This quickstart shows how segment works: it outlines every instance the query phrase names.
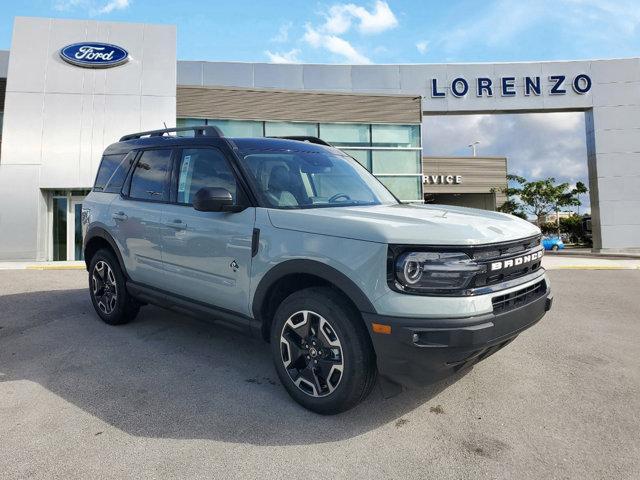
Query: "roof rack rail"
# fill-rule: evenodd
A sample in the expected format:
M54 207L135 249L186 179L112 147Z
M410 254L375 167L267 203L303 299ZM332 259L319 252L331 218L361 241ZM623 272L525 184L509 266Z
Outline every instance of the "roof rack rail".
M209 125L203 125L199 126L195 126L172 128L168 128L134 133L122 136L119 141L121 142L140 138L144 136L153 137L160 137L173 132L193 131L195 137L205 136L208 137L222 137L224 136L222 132L218 127Z
M293 140L321 145L328 146L332 146L331 144L317 137L311 136L274 136L268 138L273 138Z

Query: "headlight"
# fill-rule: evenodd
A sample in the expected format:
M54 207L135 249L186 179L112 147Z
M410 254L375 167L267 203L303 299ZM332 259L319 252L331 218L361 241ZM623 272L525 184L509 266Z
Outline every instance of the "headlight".
M465 289L476 275L486 271L486 266L480 265L466 254L459 252L407 252L399 255L395 261L395 279L400 289L417 293L445 293Z

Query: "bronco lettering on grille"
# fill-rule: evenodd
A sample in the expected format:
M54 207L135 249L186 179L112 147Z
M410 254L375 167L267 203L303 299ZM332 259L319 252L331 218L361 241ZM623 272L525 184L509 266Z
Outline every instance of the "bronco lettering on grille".
M534 261L543 257L543 253L542 249L540 251L514 258L502 261L491 262L491 271L495 271L516 266L520 266Z

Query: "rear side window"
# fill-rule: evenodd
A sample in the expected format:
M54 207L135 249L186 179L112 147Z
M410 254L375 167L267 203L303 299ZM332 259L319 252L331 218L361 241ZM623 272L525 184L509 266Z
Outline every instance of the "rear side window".
M124 153L114 155L103 155L96 178L94 186L94 190L99 191L108 191L104 189L115 172L121 165L125 157Z
M129 197L133 199L148 200L164 202L169 201L169 182L171 167L171 149L161 150L152 150L144 151L141 156L134 169L131 179Z

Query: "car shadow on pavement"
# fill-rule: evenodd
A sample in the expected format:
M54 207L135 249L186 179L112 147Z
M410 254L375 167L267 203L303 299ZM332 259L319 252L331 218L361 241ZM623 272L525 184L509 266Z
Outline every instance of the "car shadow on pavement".
M352 410L336 416L321 416L305 410L292 400L281 385L272 364L269 347L265 342L219 326L150 306L144 307L135 322L116 327L104 324L94 312L86 288L13 294L0 296L0 382L23 380L36 382L54 394L118 429L136 436L160 438L211 439L227 442L263 445L289 445L331 442L359 435L398 420L462 377L462 373L428 388L407 390L391 398L384 399L379 384L363 403Z

